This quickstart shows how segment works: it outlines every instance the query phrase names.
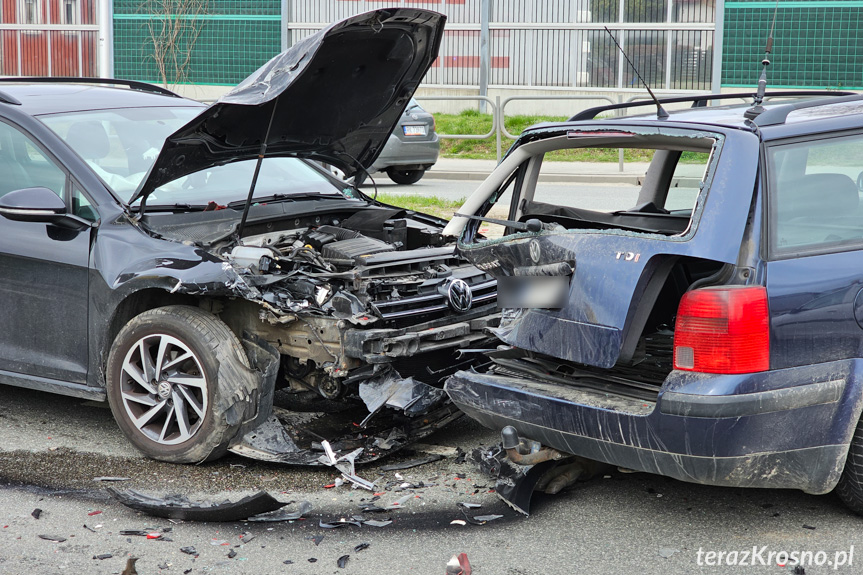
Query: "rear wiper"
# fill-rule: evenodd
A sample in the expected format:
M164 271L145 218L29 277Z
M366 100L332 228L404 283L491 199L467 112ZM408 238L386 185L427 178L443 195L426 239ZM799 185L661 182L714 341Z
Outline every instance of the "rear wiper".
M513 229L517 231L525 231L535 233L545 230L552 231L562 227L558 224L554 223L543 223L538 219L532 218L523 222L491 218L487 217L456 213L453 217L463 217L472 220L477 220L502 225Z
M293 201L311 198L345 198L342 194L335 192L331 194L326 194L318 192L310 192L306 193L299 193L283 194L277 193L269 196L257 197L252 198L252 204L268 203L284 201ZM246 204L246 200L238 200L226 204L230 208L238 208L242 207Z

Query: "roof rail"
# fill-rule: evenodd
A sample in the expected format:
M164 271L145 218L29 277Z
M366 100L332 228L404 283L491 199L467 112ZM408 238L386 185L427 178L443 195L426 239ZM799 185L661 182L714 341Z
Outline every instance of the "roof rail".
M176 97L182 97L177 94L162 87L145 82L133 80L128 80L108 78L80 77L52 77L4 77L0 78L0 83L68 83L117 85L126 86L132 89L147 92Z
M727 94L704 94L667 98L660 98L659 102L663 104L668 103L692 102L692 108L706 107L707 102L715 100L738 99L742 98L746 99L754 97L754 93L729 93ZM653 100L640 101L594 107L583 111L570 118L569 121L591 120L601 113L608 111L655 105ZM858 95L853 92L830 92L811 90L798 90L794 91L775 91L767 93L765 97L814 96L830 97L832 98L845 96ZM815 105L819 105L825 102L818 101Z
M775 107L767 108L752 121L759 127L774 125L784 124L789 114L794 111L814 107L821 105L848 102L863 101L863 94L857 94L853 93L838 98L830 99L809 100L800 102L794 102L781 105Z

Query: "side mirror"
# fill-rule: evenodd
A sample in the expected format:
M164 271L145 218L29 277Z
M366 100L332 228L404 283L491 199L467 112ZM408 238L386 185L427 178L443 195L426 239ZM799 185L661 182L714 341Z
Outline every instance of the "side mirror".
M91 222L68 213L66 204L56 193L46 187L33 187L12 191L0 197L0 215L14 221L54 224L61 227L71 229L85 229L92 226Z
M67 208L65 202L53 191L44 187L34 187L12 191L0 197L0 214L10 220L30 222L55 223L66 215Z

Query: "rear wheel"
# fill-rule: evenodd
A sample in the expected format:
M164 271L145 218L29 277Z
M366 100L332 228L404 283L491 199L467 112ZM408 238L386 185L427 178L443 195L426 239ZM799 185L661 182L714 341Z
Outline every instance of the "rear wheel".
M107 369L107 395L112 412L121 430L138 449L151 458L178 463L197 463L222 456L239 429L240 422L228 423L223 415L226 401L234 405L247 401L246 394L236 392L240 383L233 381L220 381L220 374L248 371L248 360L236 335L220 320L211 314L197 308L182 306L169 306L144 312L127 323L116 337L110 352ZM244 413L245 405L237 406Z
M402 185L410 185L416 183L423 177L425 170L420 169L418 170L410 170L400 169L397 167L391 167L386 170L386 172L389 178L396 183Z
M836 493L846 506L859 515L863 515L863 419L858 423L851 441L848 454L842 475L835 489Z

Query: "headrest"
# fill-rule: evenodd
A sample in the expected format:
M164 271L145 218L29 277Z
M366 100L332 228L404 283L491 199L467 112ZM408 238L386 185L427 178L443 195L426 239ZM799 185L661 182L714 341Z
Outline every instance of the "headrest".
M72 124L68 132L66 139L67 144L83 158L87 160L100 159L106 157L110 151L110 143L106 132L102 124L97 121L85 121Z

